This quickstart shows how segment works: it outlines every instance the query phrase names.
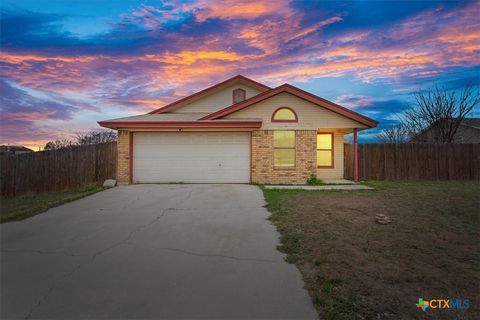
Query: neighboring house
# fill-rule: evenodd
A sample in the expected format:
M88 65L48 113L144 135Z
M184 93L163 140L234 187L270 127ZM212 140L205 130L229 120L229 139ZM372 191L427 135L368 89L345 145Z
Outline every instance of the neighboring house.
M0 153L3 154L5 153L12 154L16 155L21 154L34 152L34 151L30 149L23 146L17 146L3 145L1 146L0 147Z
M355 143L357 131L375 127L378 122L288 84L272 88L242 76L237 76L146 114L98 122L101 126L118 130L118 169L117 178L119 183L187 182L192 183L259 183L304 184L312 174L320 178L343 178L344 154L344 135L354 132Z
M480 143L480 118L464 118L457 130L454 137L454 143ZM426 129L421 133L410 140L410 142L421 143L437 143L440 135L437 131L439 127L434 125L432 125Z

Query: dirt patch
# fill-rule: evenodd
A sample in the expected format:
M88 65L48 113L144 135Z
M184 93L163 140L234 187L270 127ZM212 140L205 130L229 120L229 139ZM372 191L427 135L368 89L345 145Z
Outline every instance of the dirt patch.
M306 285L321 316L329 319L480 319L479 301L480 269L480 210L480 188L477 182L369 182L377 190L367 191L278 191L264 190L273 221L282 235L281 250L287 253L287 261L296 263L303 275ZM468 299L471 305L469 309L429 309L425 312L415 306L419 299ZM377 224L375 217L379 213L389 217L393 221L386 225Z

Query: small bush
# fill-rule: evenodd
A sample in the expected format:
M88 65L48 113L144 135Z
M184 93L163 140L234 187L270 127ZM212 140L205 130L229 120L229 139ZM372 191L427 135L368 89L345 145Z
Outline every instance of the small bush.
M310 185L320 185L324 184L322 180L317 178L316 176L312 174L308 180L307 178L307 184Z

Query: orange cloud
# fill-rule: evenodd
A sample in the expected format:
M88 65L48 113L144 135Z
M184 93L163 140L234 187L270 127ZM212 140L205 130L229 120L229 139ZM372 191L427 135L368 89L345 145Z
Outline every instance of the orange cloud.
M224 0L220 1L199 1L191 7L196 10L196 17L201 22L206 20L209 18L235 19L242 18L249 19L269 15L278 14L289 10L289 1L283 0L268 1L250 0L239 1L235 0Z
M10 63L35 62L41 62L74 63L78 62L81 63L86 63L91 62L98 59L98 56L81 56L77 57L59 56L46 56L27 54L18 54L2 52L0 50L0 60ZM58 64L59 67L64 65Z
M237 61L245 57L233 52L223 51L183 51L177 54L165 56L163 61L172 64L179 64L183 65L188 64L192 64L198 61L203 60L210 60L233 61Z
M254 39L259 37L259 33L256 30L252 29L244 29L246 30L241 30L239 35L238 38L241 39Z

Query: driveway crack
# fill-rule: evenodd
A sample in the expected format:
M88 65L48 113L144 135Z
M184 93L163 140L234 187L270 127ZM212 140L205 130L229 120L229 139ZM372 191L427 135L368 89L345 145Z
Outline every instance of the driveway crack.
M83 266L86 262L81 262L76 266L69 272L65 274L49 288L46 292L39 300L36 305L33 306L25 317L24 319L28 319L32 316L34 312L43 302L47 300L47 299L57 286L66 279L70 277Z
M121 245L128 244L129 244L129 240L131 240L134 234L137 233L143 229L150 227L152 225L157 222L163 217L164 217L168 209L167 207L167 209L163 209L159 215L147 223L139 226L133 230L122 240L108 247L96 252L92 255L92 261L96 259L97 256L104 254L104 253Z
M159 215L147 223L139 226L130 232L124 239L117 243L113 245L101 250L96 252L92 255L78 255L72 254L67 251L52 251L32 250L28 249L22 250L2 250L2 252L25 252L43 254L63 254L67 256L78 257L87 256L91 256L91 259L88 261L79 263L78 265L51 286L39 300L30 310L25 318L25 319L29 319L37 308L41 306L47 299L58 285L59 285L65 280L70 277L82 267L89 262L93 262L96 258L98 256L114 248L127 243L133 236L136 233L143 229L147 228L155 223L161 219L166 213L167 209L163 209L160 215Z

